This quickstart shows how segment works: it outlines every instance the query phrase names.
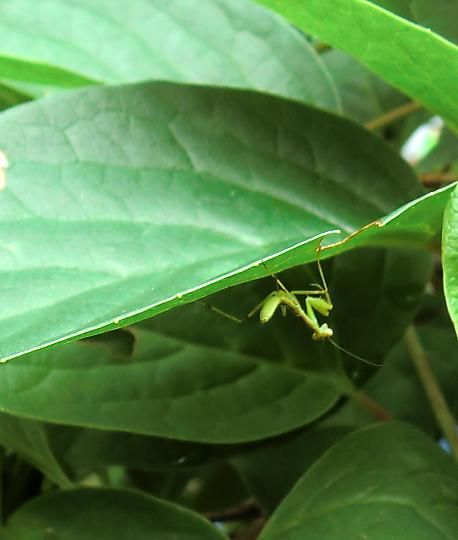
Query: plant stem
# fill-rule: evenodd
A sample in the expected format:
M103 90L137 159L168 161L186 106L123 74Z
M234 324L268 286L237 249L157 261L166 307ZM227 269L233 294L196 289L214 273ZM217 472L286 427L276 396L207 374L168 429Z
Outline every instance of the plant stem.
M379 116L372 119L364 124L366 128L370 130L374 130L381 127L420 109L423 107L420 103L414 102L408 102Z
M456 422L448 406L435 376L432 370L427 356L414 327L410 326L407 330L405 336L405 341L409 354L424 388L440 428L444 436L448 441L451 447L454 457L458 462L458 434L456 430Z
M458 180L458 174L437 172L437 173L432 172L430 173L424 173L419 175L421 182L426 185L430 184L439 183L450 183Z
M392 415L377 402L371 398L368 394L360 390L356 390L350 394L350 397L361 407L368 412L377 420L381 422L388 421L392 419Z

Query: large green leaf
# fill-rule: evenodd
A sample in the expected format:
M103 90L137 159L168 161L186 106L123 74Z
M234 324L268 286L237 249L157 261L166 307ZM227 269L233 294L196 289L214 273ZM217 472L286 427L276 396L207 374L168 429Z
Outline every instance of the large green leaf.
M0 232L2 284L0 326L2 332L1 357L5 359L57 342L140 320L181 303L266 274L260 260L279 256L270 266L272 271L315 259L319 235L337 228L349 233L422 193L412 172L382 141L349 122L317 110L269 96L231 90L153 83L123 87L91 89L57 96L5 111L0 117L0 149L7 159L6 187L0 194ZM358 244L424 244L437 232L448 195L447 188L401 208L333 250L334 254Z
M458 185L454 190L447 205L444 217L443 236L443 247L442 255L443 259L445 295L450 315L458 336Z
M458 61L458 47L428 29L419 26L377 6L367 0L306 0L257 0L261 3L276 10L301 29L318 37L324 41L351 54L388 82L442 116L454 129L458 129L458 103L455 97L458 93L458 78L453 76L452 72Z
M0 45L0 78L12 78L58 86L93 82L122 83L155 79L198 83L263 90L299 100L330 110L339 110L335 90L322 62L306 39L280 18L249 0L182 0L171 2L160 0L85 0L3 0L0 4L0 31L2 38ZM70 80L69 71L82 75L86 81L76 75Z
M163 540L221 540L225 538L216 528L196 514L160 500L131 491L99 489L81 489L77 490L54 492L34 499L21 508L11 517L6 526L0 532L2 540L41 540L45 538L58 538L62 540L125 540L129 539L148 540L155 538Z
M458 26L456 22L458 19L458 3L454 0L437 0L433 2L430 0L370 0L373 2L403 17L413 21L442 35L452 41L458 42Z
M2 409L26 417L61 423L134 432L202 442L236 442L254 440L286 431L314 420L332 406L342 391L335 378L277 363L266 362L263 358L240 354L209 346L200 346L155 332L136 329L137 342L135 355L129 360L116 360L103 346L77 342L63 347L37 352L23 358L21 362L12 362L4 366L0 373L4 388L0 398Z
M456 464L431 440L411 426L399 423L390 423L365 428L348 436L329 450L299 481L274 514L261 535L259 540L316 540L346 540L352 538L369 538L373 540L454 540L458 527L458 470Z

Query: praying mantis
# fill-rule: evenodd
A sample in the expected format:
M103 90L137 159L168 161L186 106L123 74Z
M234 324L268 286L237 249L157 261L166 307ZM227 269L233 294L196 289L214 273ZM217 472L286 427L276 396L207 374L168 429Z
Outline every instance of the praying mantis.
M251 310L248 316L250 318L259 311L260 323L265 324L271 320L279 307L285 317L287 308L297 317L301 319L312 331L312 339L316 341L329 340L334 347L354 358L372 366L381 367L381 365L367 360L343 348L332 339L334 333L327 323L319 324L315 311L326 318L334 307L331 299L328 287L320 262L321 241L317 250L317 264L322 284L311 284L317 288L309 290L288 290L278 277L270 272L264 262L263 265L275 280L277 285L277 290L273 291ZM242 321L216 308L209 306L215 311L239 323ZM301 304L298 296L305 296L305 310Z
M287 308L304 322L313 331L312 335L312 339L317 340L322 340L330 338L333 334L333 330L329 327L327 323L319 324L316 316L315 311L326 317L328 316L333 307L328 288L321 265L320 261L318 256L317 263L322 284L312 284L318 288L310 290L297 290L289 291L279 278L273 274L272 275L276 282L278 289L270 294L263 300L249 313L248 318L260 311L260 322L263 324L267 323L273 316L278 308L280 307L284 316ZM305 301L305 311L301 304L297 296L306 296ZM321 242L317 251L319 255L321 248Z

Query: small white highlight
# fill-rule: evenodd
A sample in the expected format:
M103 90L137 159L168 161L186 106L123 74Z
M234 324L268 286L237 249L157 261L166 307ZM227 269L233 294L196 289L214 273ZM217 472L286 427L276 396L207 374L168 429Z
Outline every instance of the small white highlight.
M1 151L0 152L0 191L4 190L6 187L6 169L9 167L9 163L5 153Z

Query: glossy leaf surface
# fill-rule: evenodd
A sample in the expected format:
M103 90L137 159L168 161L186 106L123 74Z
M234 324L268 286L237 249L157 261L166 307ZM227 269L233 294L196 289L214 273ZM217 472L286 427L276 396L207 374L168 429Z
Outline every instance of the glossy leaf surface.
M366 0L309 0L305 3L301 0L257 0L261 3L275 10L286 17L301 30L316 36L325 42L350 53L385 80L441 116L456 130L458 129L458 104L454 98L458 93L458 78L451 75L451 69L457 65L458 47L428 29L424 28L381 8Z
M370 538L374 540L398 539L409 540L434 540L453 539L458 526L458 469L451 459L430 439L408 424L389 423L372 426L351 434L332 447L301 479L281 504L260 536L260 540L287 540L316 539L341 540L349 538Z
M0 148L8 162L5 188L0 194L0 228L2 283L0 326L3 333L0 355L4 359L60 341L142 319L179 304L266 274L259 262L283 251L279 262L283 268L316 258L318 235L339 228L349 233L422 193L409 168L377 138L343 119L291 102L247 92L154 83L124 87L98 88L60 95L4 112L0 118ZM386 242L406 240L424 243L434 234L441 215L440 202L436 213L431 207L421 210L415 221L396 219L361 236L357 242Z

